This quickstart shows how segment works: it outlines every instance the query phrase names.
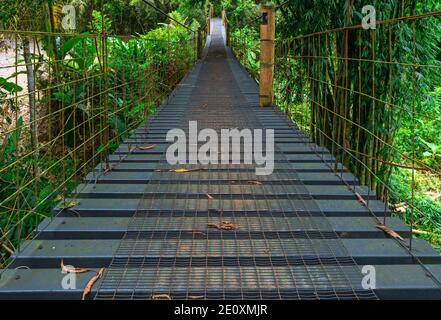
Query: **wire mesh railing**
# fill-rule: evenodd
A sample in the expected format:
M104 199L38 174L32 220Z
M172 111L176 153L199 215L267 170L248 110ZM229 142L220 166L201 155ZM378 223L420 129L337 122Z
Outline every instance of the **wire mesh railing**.
M441 70L439 40L441 33L441 11L432 11L376 21L375 28L367 28L363 25L352 25L286 38L279 31L275 46L275 72L274 76L275 104L293 119L301 129L309 134L315 142L331 151L337 162L342 162L359 180L361 184L369 186L386 205L385 210L389 208L408 223L412 234L423 237L439 248L441 244L441 199L440 195L441 167L440 142L441 124ZM253 73L251 65L257 65L259 47L257 31L252 26L247 36L245 28L239 26L231 32L231 46L237 58L258 82L258 66ZM412 236L404 245L412 249ZM368 204L368 200L360 199L361 203ZM385 217L382 222L388 224Z
M198 58L200 43L204 42L205 32L192 32L184 28L174 33L171 24L158 39L141 35L133 36L109 35L104 28L94 33L72 33L0 30L3 47L0 64L0 223L0 266L6 266L12 253L19 250L22 240L32 238L33 232L40 221L51 214L51 210L57 202L62 209L75 206L75 200L65 200L74 186L82 180L83 176L101 162L108 166L108 156L128 135L151 115Z
M361 25L347 27L315 33L277 42L276 49L276 104L288 113L304 131L308 132L317 143L328 148L338 161L342 162L366 185L388 204L394 203L412 229L429 229L431 232L420 232L439 245L441 230L440 211L441 205L434 203L431 214L424 211L422 201L417 199L417 175L422 175L439 182L441 170L435 154L427 155L426 145L439 143L440 121L439 97L430 96L430 92L441 85L441 64L432 52L425 52L423 47L433 46L441 30L440 11L418 15L398 18L377 22L375 29L366 29ZM408 183L407 193L397 189L402 188L401 183ZM399 175L401 184L392 183L391 179ZM438 141L426 142L429 137Z

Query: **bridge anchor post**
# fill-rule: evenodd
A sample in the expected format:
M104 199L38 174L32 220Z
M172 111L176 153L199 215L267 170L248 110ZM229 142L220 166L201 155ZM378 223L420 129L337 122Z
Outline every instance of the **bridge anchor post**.
M261 7L262 19L260 29L260 60L259 103L261 107L273 106L274 94L273 84L274 72L274 59L275 51L274 47L275 33L275 9L273 5L262 5Z

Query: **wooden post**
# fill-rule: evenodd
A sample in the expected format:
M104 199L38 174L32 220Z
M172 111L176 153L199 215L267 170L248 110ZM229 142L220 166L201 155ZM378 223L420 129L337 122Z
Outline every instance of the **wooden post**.
M273 106L274 94L273 84L274 72L274 51L275 29L275 10L273 5L262 5L261 7L262 19L260 29L260 66L259 101L261 107Z

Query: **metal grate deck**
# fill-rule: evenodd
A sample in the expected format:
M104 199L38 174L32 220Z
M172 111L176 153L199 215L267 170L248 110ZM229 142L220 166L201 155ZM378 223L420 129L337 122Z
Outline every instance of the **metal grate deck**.
M171 298L265 298L269 299L300 298L375 298L375 292L361 288L362 272L351 257L323 214L319 224L309 219L307 227L298 216L293 226L285 212L302 212L304 216L321 211L295 170L286 158L282 149L276 146L275 155L278 170L269 176L255 176L255 165L209 165L169 166L164 158L165 147L158 151L160 157L146 186L141 200L97 293L96 299L121 298L149 298L165 293ZM218 22L214 27L211 43L188 101L174 107L173 111L181 115L176 124L187 133L189 121L197 121L199 130L206 128L214 129L220 134L220 129L271 128L293 131L297 129L294 124L256 108L256 100L248 101L236 81L228 61L234 58L226 51ZM170 213L192 209L193 215L184 219L176 217L165 219L159 213L149 214L145 212L154 208L163 209ZM211 231L208 226L222 226L223 223L235 225L233 230ZM207 188L205 196L194 198L188 190ZM292 149L314 153L303 140ZM198 170L180 175L169 170L183 167ZM158 193L161 183L166 183L167 194ZM244 209L257 214L251 217L239 212ZM209 215L210 207L219 208L217 214ZM149 128L161 119L160 115L150 123ZM215 188L220 191L214 196L208 193ZM223 218L223 211L228 211L233 214ZM170 128L167 124L157 128ZM262 192L249 192L260 188ZM167 185L173 184L175 192ZM199 217L199 212L209 212ZM277 219L272 212L279 212Z
M397 218L391 217L384 204L363 186L325 149L317 146L288 118L273 108L258 108L258 87L225 46L219 19L214 19L210 44L203 59L196 64L166 102L150 120L136 130L109 158L111 170L103 163L90 173L72 195L77 206L70 208L55 208L56 217L39 224L37 238L24 244L9 268L0 272L0 298L66 298L79 299L92 274L78 274L76 290L64 290L60 285L64 276L59 269L61 260L76 267L105 268L104 276L93 286L91 297L98 299L326 299L441 298L441 257L426 241L414 240L412 255L394 240L386 237L375 225L371 213L386 219L388 225L404 237L409 237L409 229ZM219 133L221 129L275 129L275 166L273 174L266 176L255 176L255 165L239 164L181 165L171 166L164 160L167 148L166 135L171 128L179 128L188 134L190 121L198 121L198 130L210 128ZM373 265L377 273L377 289L363 290L361 268L365 265ZM348 184L368 202L367 207L360 204ZM169 172L176 168L195 170L185 173ZM426 269L416 262L414 256L426 264ZM238 154L242 159L248 155L241 150ZM155 145L147 150L137 147ZM330 168L338 168L336 175Z

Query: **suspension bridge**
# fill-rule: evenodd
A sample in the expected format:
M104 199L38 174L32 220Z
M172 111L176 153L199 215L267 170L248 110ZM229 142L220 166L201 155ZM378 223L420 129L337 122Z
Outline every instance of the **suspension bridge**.
M386 205L364 186L325 148L318 146L293 122L276 108L259 107L259 87L236 59L226 42L226 34L221 19L214 18L211 22L211 32L202 55L154 115L137 129L110 155L107 163L100 163L71 194L71 205L54 207L54 217L45 219L38 227L35 239L27 241L13 255L12 263L0 273L0 299L80 299L95 272L103 268L92 284L87 298L100 299L382 299L404 298L441 299L441 256L425 240L415 239L409 249L410 229L389 211ZM166 161L167 131L177 127L188 133L189 121L197 121L199 129L273 129L275 133L274 172L267 176L256 176L254 164L171 165ZM63 279L72 274L61 269L63 264L75 267L75 287L63 288ZM366 286L365 277L375 271L375 286ZM391 231L404 238L393 237ZM79 272L86 268L93 272Z

